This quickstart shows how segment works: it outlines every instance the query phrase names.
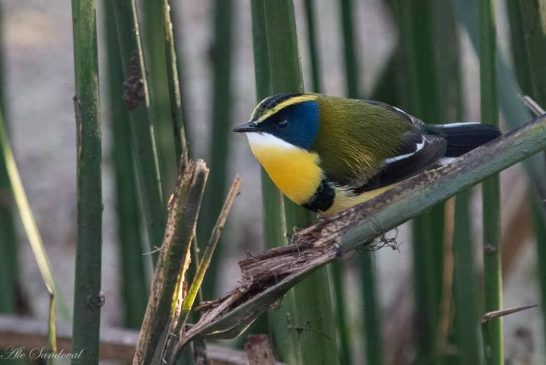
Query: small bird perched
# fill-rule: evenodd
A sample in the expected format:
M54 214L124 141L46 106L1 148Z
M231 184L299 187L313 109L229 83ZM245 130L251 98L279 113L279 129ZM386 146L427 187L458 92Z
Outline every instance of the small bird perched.
M330 215L370 199L391 188L397 183L455 158L499 136L500 132L496 127L478 123L458 123L439 125L428 125L400 109L380 102L358 100L307 93L273 95L260 102L254 110L250 121L236 127L233 131L246 133L252 152L277 186L287 197L296 203L323 215Z

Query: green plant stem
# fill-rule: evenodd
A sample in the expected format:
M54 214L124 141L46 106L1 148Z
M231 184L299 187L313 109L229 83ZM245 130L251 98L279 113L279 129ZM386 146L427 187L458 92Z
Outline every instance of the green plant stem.
M334 304L337 326L339 354L340 363L345 364L352 364L352 359L350 340L350 331L347 322L346 314L348 313L345 303L345 290L343 265L340 263L334 263L329 269L329 276L331 280L332 292ZM304 4L305 6L305 13L307 28L307 42L311 64L312 92L322 92L321 87L320 61L317 46L318 44L316 19L314 11L314 0L306 0ZM350 34L352 37L352 28Z
M72 0L76 96L74 100L77 129L78 172L77 177L77 215L78 221L76 255L74 309L73 332L73 351L76 353L84 349L86 355L72 360L72 364L97 364L99 359L99 344L100 314L104 299L101 290L102 216L101 161L101 139L98 73L98 59L96 27L96 5L94 0Z
M502 309L502 289L500 231L500 197L498 176L492 176L483 182L482 188L483 220L484 277L484 311L488 312ZM481 122L490 124L498 125L498 105L496 83L496 35L493 3L489 0L480 0L479 4L480 24L480 80L481 102ZM503 321L500 317L489 321L482 325L486 364L504 364L503 343Z
M510 0L506 2L509 7L510 25L512 37L512 42L517 42L512 51L515 62L516 71L520 85L524 93L533 97L543 108L546 104L546 79L544 73L546 69L543 57L546 50L546 30L543 25L546 18L546 9L543 1L533 0ZM543 302L546 298L546 217L545 213L546 201L543 196L536 194L531 194L532 213L535 229L537 264L540 285ZM546 310L543 305L543 328L546 335ZM546 192L546 182L542 178L542 188ZM543 156L543 162L546 152Z
M543 108L546 104L546 64L544 61L544 55L546 51L546 31L544 23L546 20L546 8L543 0L519 0L520 14L522 18L520 23L526 52L524 54L526 61L529 74L526 79L530 81L530 85L531 89L524 88L524 91L530 94Z
M508 0L507 5L509 8L509 12L512 47L512 55L514 59L515 69L519 84L524 94L531 96L539 105L546 106L546 67L543 61L543 56L546 51L546 30L543 25L546 20L546 8L543 1L536 0ZM546 184L545 175L546 171L543 168L542 179L537 178L538 191L541 197L539 198L546 202ZM546 150L541 162L543 167L546 156Z
M197 268L190 287L187 292L184 298L181 306L180 317L174 326L174 330L169 332L177 334L181 332L181 329L184 329L190 316L190 312L192 309L196 300L200 300L200 287L202 286L204 277L207 272L222 232L235 199L240 192L240 178L236 176L228 192L216 223L212 230L200 262L194 264ZM170 364L175 362L181 349L178 345L178 342L170 342L175 346L169 346L164 350L165 355L163 358L171 359ZM204 346L204 339L199 339L199 346ZM194 342L194 348L198 344ZM197 354L198 350L193 351Z
M114 165L116 185L116 205L118 238L120 245L121 281L122 285L124 326L131 328L139 328L142 322L147 302L148 295L149 279L146 274L145 258L143 254L145 250L145 244L140 229L141 219L140 208L138 202L138 190L135 163L136 158L131 141L127 136L131 134L130 117L119 96L123 94L123 87L122 66L118 49L118 42L112 5L109 1L103 0L106 11L106 27L108 61L107 61L110 120L113 138L112 150Z
M144 365L151 364L153 359L164 349L162 334L167 326L171 326L171 322L179 320L177 314L182 304L182 289L186 282L186 276L191 254L191 248L208 173L208 169L202 159L195 162L189 161L179 173L176 184L172 203L169 210L169 215L164 239L158 260L150 296L138 341L133 364Z
M213 67L213 94L211 108L212 114L209 153L209 161L211 172L209 185L205 195L204 204L198 228L198 237L205 242L215 224L216 219L222 207L224 197L227 186L230 155L229 141L233 138L231 131L232 89L231 82L233 45L234 3L230 0L216 0L214 4L214 43L212 47L211 60ZM219 259L221 255L222 245L219 245L217 254L213 258L206 277L203 289L207 297L211 297L214 293L218 276Z
M542 303L546 302L546 265L544 264L546 261L546 217L542 205L536 195L537 194L531 194L531 202L532 214L535 232L537 258L536 260L537 264L536 266L538 271L541 294L542 299ZM543 323L546 317L546 309L542 307ZM543 324L543 333L546 339L546 325Z
M186 161L189 155L188 150L185 122L185 115L182 102L182 91L180 81L180 64L178 61L179 53L177 52L176 39L172 18L171 7L168 0L162 0L164 14L163 19L164 23L165 55L170 102L171 118L174 136L174 149L176 156L176 162L179 167L181 160Z
M175 125L175 128L179 130L175 132L175 151L179 152L185 142L188 150L187 153L191 158L191 147L187 142L190 136L192 136L191 129L191 122L190 117L187 111L188 101L185 64L186 65L183 48L180 44L183 40L182 23L179 13L181 6L180 2L175 1L168 4L170 7L170 18L172 37L170 41L171 45L171 53L174 48L174 55L171 54L167 59L171 58L171 63L174 56L176 60L177 78L169 75L169 81L178 81L180 103L182 107L177 110L177 114L181 110L181 119L183 122L183 126ZM173 90L174 84L171 88L171 103L173 103ZM184 134L181 133L181 128L184 128ZM184 135L186 141L181 140ZM176 143L178 138L181 143ZM174 65L169 66L172 70ZM171 110L173 109L171 104Z
M370 249L366 249L361 253L360 264L360 271L362 278L362 286L364 310L364 321L366 353L366 363L370 365L375 364L383 364L383 340L381 326L381 312L378 300L376 285L377 281L375 277L374 258L374 253Z
M69 317L68 310L56 283L53 274L51 264L46 252L23 186L21 178L17 168L11 147L9 143L7 131L4 122L2 110L0 108L0 150L2 157L6 163L6 169L12 194L15 200L18 212L39 269L42 280L50 298L50 302L48 326L48 344L50 349L56 349L55 324L55 314L56 302L58 301L61 312L65 318Z
M400 60L400 50L397 48L389 58L387 61L370 94L370 99L377 100L393 105L400 105L400 84L398 79L400 78L399 74L401 61Z
M416 362L432 364L438 362L437 341L438 320L442 289L443 245L443 207L439 206L431 209L413 221L413 258L415 294L415 327L417 339L417 347ZM400 34L400 41L403 46L403 70L407 76L405 94L408 101L408 111L428 123L439 121L439 100L437 71L435 61L435 42L434 35L436 27L434 23L432 4L431 0L399 0L397 4L399 14Z
M350 78L346 78L346 92L350 97L359 98L360 93L359 80L359 70L356 52L356 47L353 17L354 9L352 0L340 0L340 10L343 39L344 61L346 74L351 76Z
M137 170L145 224L150 248L152 252L162 241L166 220L166 211L161 181L158 156L156 146L155 129L149 105L148 86L139 34L139 28L134 0L108 0L113 4L124 78L124 91L123 98L130 114L131 120L131 139L135 149ZM154 262L157 255L153 254Z
M9 179L6 168L6 162L0 153L0 218L0 253L0 287L0 312L5 313L12 313L16 311L16 292L18 285L18 278L19 268L18 261L17 238L13 210L13 198L10 191ZM0 109L5 114L3 120L7 121L7 116L5 99L4 64L4 45L3 12L2 5L0 5Z
M148 87L150 106L156 132L157 151L163 192L171 192L176 172L176 159L180 158L175 154L175 139L173 135L173 126L177 124L172 118L172 110L176 107L171 105L171 96L169 88L172 81L168 74L169 65L167 59L170 52L167 35L165 31L167 11L166 4L168 0L145 0L141 1L142 39L143 52L146 62L146 67L148 78Z
M315 0L305 0L304 3L305 16L307 28L307 42L311 67L311 77L312 85L311 89L316 92L322 92L321 71L321 64L319 56L318 47L317 20L315 14Z
M473 364L479 365L483 363L483 357L479 324L479 309L477 305L479 301L477 284L478 278L475 267L474 250L472 236L470 230L470 205L471 191L468 190L457 195L455 213L455 226L453 240L454 274L454 300L456 304L455 330L459 347L458 356L460 365Z
M512 51L512 55L514 63L514 69L519 85L524 93L529 96L532 91L532 83L529 64L527 54L527 48L526 44L522 10L520 6L521 0L506 0L507 11L510 23L510 44Z
M293 4L291 0L261 0L252 2L255 52L255 63L259 96L283 92L297 92L303 90L301 67L299 60ZM288 314L289 322L285 316L283 325L289 326L290 338L295 340L296 348L283 338L286 348L281 348L284 359L293 363L324 363L337 364L335 329L331 307L327 271L323 269L314 273L294 290L295 302L289 301L281 310ZM299 227L306 227L311 221L311 216L303 209L284 199L287 232L289 236ZM282 217L277 217L277 222L282 222ZM282 211L280 203L278 212ZM318 302L315 298L322 298Z
M286 232L286 219L284 211L284 203L282 195L265 171L261 167L261 181L263 216L263 229L265 245L268 249L288 244ZM265 6L263 1L251 1L253 46L254 50L256 91L257 102L271 94L271 77L268 65L269 59L269 45L267 41L265 18ZM277 349L282 360L290 364L300 364L302 360L297 348L295 331L291 330L296 322L293 291L289 291L286 295L279 309L269 313L269 321Z

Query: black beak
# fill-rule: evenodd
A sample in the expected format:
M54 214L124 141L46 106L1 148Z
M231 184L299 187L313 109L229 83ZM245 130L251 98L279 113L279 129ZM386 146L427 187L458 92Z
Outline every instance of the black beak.
M260 129L258 129L258 125L256 122L252 121L249 122L245 123L244 123L233 128L233 131L236 132L242 133L243 132L256 132Z

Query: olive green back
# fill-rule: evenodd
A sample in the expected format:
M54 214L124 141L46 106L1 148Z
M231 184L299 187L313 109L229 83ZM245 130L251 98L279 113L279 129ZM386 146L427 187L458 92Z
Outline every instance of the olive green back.
M334 97L320 96L318 100L320 113L319 120L319 132L312 149L317 152L321 159L321 167L327 176L343 185L353 185L365 183L368 179L378 172L384 160L395 155L402 145L402 134L414 128L410 117L400 112L364 101Z

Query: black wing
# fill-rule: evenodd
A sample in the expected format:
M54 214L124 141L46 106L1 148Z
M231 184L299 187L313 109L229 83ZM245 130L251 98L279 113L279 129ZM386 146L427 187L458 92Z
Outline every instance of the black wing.
M404 136L404 142L397 155L385 160L382 168L378 173L368 180L362 185L355 187L349 187L349 191L356 195L390 185L416 175L430 168L436 164L440 158L444 156L446 151L447 141L443 138L438 136L424 135L417 130L408 132Z

